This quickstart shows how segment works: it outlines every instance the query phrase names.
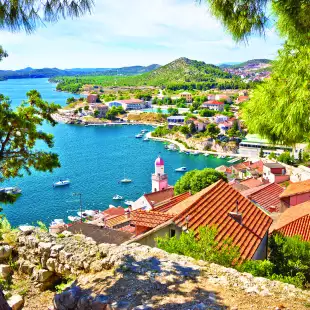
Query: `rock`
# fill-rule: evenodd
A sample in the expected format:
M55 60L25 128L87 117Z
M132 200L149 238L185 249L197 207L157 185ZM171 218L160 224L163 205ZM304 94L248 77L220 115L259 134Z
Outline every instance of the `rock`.
M0 265L0 277L4 279L5 279L11 274L12 270L10 266L9 265L1 264Z
M212 292L210 292L208 299L213 303L215 304L216 302L216 295Z
M0 261L3 260L7 259L11 255L13 247L12 247L8 245L1 245L0 248Z
M107 305L108 306L110 302L110 298L108 296L104 295L100 295L96 296L92 303L92 310L103 310L107 309Z
M51 249L51 251L50 256L53 257L57 257L59 253L64 247L64 245L53 245Z
M71 232L67 231L63 231L62 234L66 237L71 237L73 234Z
M32 233L34 231L35 227L30 225L22 225L18 227L21 232L26 235L28 235Z
M113 310L129 310L130 308L131 303L127 301L120 301L112 303L112 305L111 305Z
M30 261L25 261L21 260L19 262L19 271L25 274L31 275L33 272L33 268L34 270L35 265L29 262Z
M259 295L264 297L271 296L272 295L268 289L266 289L262 290L260 293L259 291Z
M85 310L92 309L92 305L91 307L93 301L93 297L89 296L82 296L79 300L77 304L77 308L75 309L80 310Z
M250 287L245 290L246 293L251 294L259 294L259 292L258 287L254 286L255 287Z
M207 306L203 303L202 302L198 304L193 307L192 310L203 310L207 309Z
M66 290L60 294L56 294L54 298L54 305L57 310L61 310L76 309L80 298L81 298L82 292L80 288L81 287L75 286L71 288L67 290ZM97 308L98 310L101 308Z
M47 255L49 255L51 251L51 249L53 245L51 242L41 242L38 244L38 248L40 252L40 253L44 254L42 253L47 253Z
M46 267L48 271L49 269L49 271L54 272L55 270L55 266L57 262L58 261L54 258L49 258L46 263Z
M42 283L47 281L53 274L54 273L50 271L45 269L41 269L37 271L36 271L34 275L34 280Z
M13 310L17 310L22 309L24 302L23 297L19 295L14 295L10 297L8 301L7 301L9 305L12 309Z

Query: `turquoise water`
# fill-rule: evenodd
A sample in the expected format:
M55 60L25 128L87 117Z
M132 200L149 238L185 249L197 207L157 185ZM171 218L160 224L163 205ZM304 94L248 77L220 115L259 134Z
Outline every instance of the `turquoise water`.
M82 192L83 206L87 209L105 209L110 204L117 204L112 199L113 195L118 194L123 196L127 199L135 200L144 193L151 191L151 174L154 169L154 161L160 152L165 162L165 169L168 174L170 184L174 184L182 174L176 173L174 169L185 165L188 169L202 169L206 167L214 167L227 163L224 159L209 157L188 155L167 151L162 143L153 141L145 142L141 139L136 139L135 135L145 128L152 129L152 127L140 126L86 127L60 124L53 128L45 125L44 130L53 134L55 138L55 144L53 151L59 154L62 167L51 173L34 172L31 176L26 175L22 178L7 181L4 185L18 185L24 192L14 205L4 206L4 211L13 225L25 223L33 223L40 219L49 224L52 219L59 218L67 219L67 215L76 215L78 204L77 198L72 196L72 192ZM23 79L0 82L0 92L11 97L13 106L18 105L25 97L25 93L31 89L38 89L45 100L63 104L72 94L56 92L55 85L48 83L47 79ZM62 177L70 178L72 183L69 187L53 188L52 183ZM119 184L118 182L125 175L134 181L130 184Z

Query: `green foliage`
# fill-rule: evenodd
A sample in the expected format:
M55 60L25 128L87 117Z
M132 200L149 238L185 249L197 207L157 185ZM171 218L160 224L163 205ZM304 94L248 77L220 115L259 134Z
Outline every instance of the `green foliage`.
M240 256L238 247L232 245L231 240L227 239L222 242L221 245L216 241L217 231L216 227L207 227L199 227L199 237L196 239L194 231L182 232L179 238L175 237L170 238L167 236L163 238L157 238L156 241L159 248L171 253L193 257L194 259L207 261L230 267L238 260Z
M45 223L41 221L37 221L37 224L41 231L46 232L48 232L48 229Z
M49 152L36 150L36 146L39 141L44 142L50 149L53 145L53 136L38 129L45 122L53 126L57 123L52 119L52 114L56 112L60 106L44 101L41 97L40 93L35 90L27 92L28 101L23 102L16 110L11 109L9 98L0 95L0 164L1 168L0 177L0 182L8 178L12 178L22 176L22 171L31 174L31 168L40 171L51 171L55 168L60 166L57 154Z
M264 156L263 148L262 147L260 148L259 157L261 158L265 157Z
M17 241L17 236L18 230L13 228L5 216L1 216L0 221L0 240L1 240L10 245L15 245Z
M57 233L57 238L61 239L65 238L65 235L63 233L59 233L58 235Z
M189 126L189 130L191 134L195 134L196 132L196 127L194 123L192 121Z
M120 113L124 113L124 111L122 107L116 107L114 106L108 110L106 114L106 118L110 120L115 120L117 115L122 114Z
M206 168L202 170L193 170L186 173L176 182L174 189L176 195L189 191L194 194L200 191L205 188L221 179L227 182L227 177L222 173L210 168Z
M215 138L217 137L220 132L220 130L216 124L215 123L211 123L206 126L205 135L210 137L214 139Z
M67 97L66 103L69 104L70 104L76 101L74 97L69 97L68 99Z
M281 162L286 164L291 165L295 163L294 157L292 156L291 156L290 152L284 152L278 156L277 160Z
M188 126L186 125L182 125L184 126L181 126L179 130L182 134L186 135L190 134L190 130Z
M168 134L169 132L169 130L167 126L159 126L157 127L155 129L151 134L153 137L162 137Z
M169 107L167 111L168 111L169 115L176 116L174 115L178 115L178 109L170 107Z
M61 283L55 286L56 293L58 293L58 294L63 292L66 288L70 287L76 279L73 275L71 276L66 278L65 277Z
M277 157L275 153L273 152L271 152L268 157L268 158L272 160L272 159L276 159Z
M216 113L217 115L217 112L213 110L206 109L202 109L200 110L199 111L199 115L203 117L211 117L215 115Z

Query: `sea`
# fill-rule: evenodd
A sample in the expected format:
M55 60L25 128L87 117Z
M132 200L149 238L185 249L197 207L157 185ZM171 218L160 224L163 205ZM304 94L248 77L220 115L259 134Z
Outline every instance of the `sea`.
M107 209L109 205L126 206L121 202L113 201L113 195L118 194L129 200L135 200L142 195L151 191L151 175L154 170L154 163L159 153L165 162L165 171L168 175L169 184L173 185L183 174L174 170L184 165L188 170L201 169L208 167L213 168L227 163L225 159L220 159L212 156L206 157L202 155L196 156L166 150L162 142L149 141L147 142L134 137L143 129L154 130L151 126L132 125L101 126L92 126L86 127L77 125L59 124L54 127L44 124L43 130L54 135L54 146L51 150L59 155L61 167L56 169L51 173L33 171L31 175L24 173L24 177L7 180L0 186L19 186L22 190L22 194L13 205L3 205L3 212L14 226L25 224L34 224L39 220L48 224L55 219L62 219L67 220L68 215L77 215L79 208L79 193L81 197L83 209L102 210ZM27 91L35 89L40 92L44 100L62 105L66 105L66 99L75 95L68 93L55 91L56 85L49 83L47 79L13 79L0 82L0 94L10 97L12 108L17 107L26 97ZM71 182L70 186L53 188L53 183L61 178L69 178ZM132 183L128 184L118 183L124 177L132 179Z

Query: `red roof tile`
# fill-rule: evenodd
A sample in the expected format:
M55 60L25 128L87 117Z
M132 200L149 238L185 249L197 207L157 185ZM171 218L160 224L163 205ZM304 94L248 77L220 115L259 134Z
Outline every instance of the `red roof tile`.
M151 211L136 210L131 213L131 217L132 221L131 223L137 226L141 226L145 227L154 228L163 223L171 219L173 216L169 214L161 212Z
M263 172L263 168L264 164L261 160L256 162L255 162L250 165L249 167L250 169L254 169L257 170L261 175Z
M224 105L224 103L219 101L214 100L210 100L208 101L203 103L203 104L208 105Z
M261 180L253 178L250 178L242 181L240 181L240 184L245 186L249 188L254 188L265 184L261 181Z
M105 210L101 213L103 214L107 217L105 218L111 218L111 217L125 214L125 212L124 208L120 207L116 207L114 208L110 208L106 210Z
M192 196L170 209L167 213L172 214L178 214L174 219L175 223L180 226L194 230L198 234L199 227L216 225L218 232L216 239L220 242L228 238L232 239L233 244L239 247L240 252L242 259L251 259L258 248L272 223L272 219L261 209L255 205L224 181L221 180L196 194ZM238 209L242 216L242 225L233 219L229 212L235 212L236 208L236 200L239 204Z
M290 237L298 235L305 241L310 241L310 215L308 214L288 224L277 230L277 231L281 233L285 236L289 236Z
M254 188L250 189L253 191L248 190L240 193L252 201L265 209L270 212L279 212L280 203L281 203L279 196L284 190L282 187L275 183L268 183L268 184Z
M288 197L293 196L299 194L306 193L310 192L310 180L305 180L307 181L304 181L293 183L290 184L281 195L280 198Z
M117 100L115 101L122 103L129 104L138 103L136 104L140 103L139 104L144 102L143 100L137 99L130 99L126 100Z
M158 203L166 200L173 197L174 195L174 188L172 187L167 188L167 189L151 193L145 194L144 196L146 199L152 206Z
M166 200L155 205L152 211L162 212L166 212L172 208L174 206L180 202L191 196L190 192L185 192L185 193L175 196Z

